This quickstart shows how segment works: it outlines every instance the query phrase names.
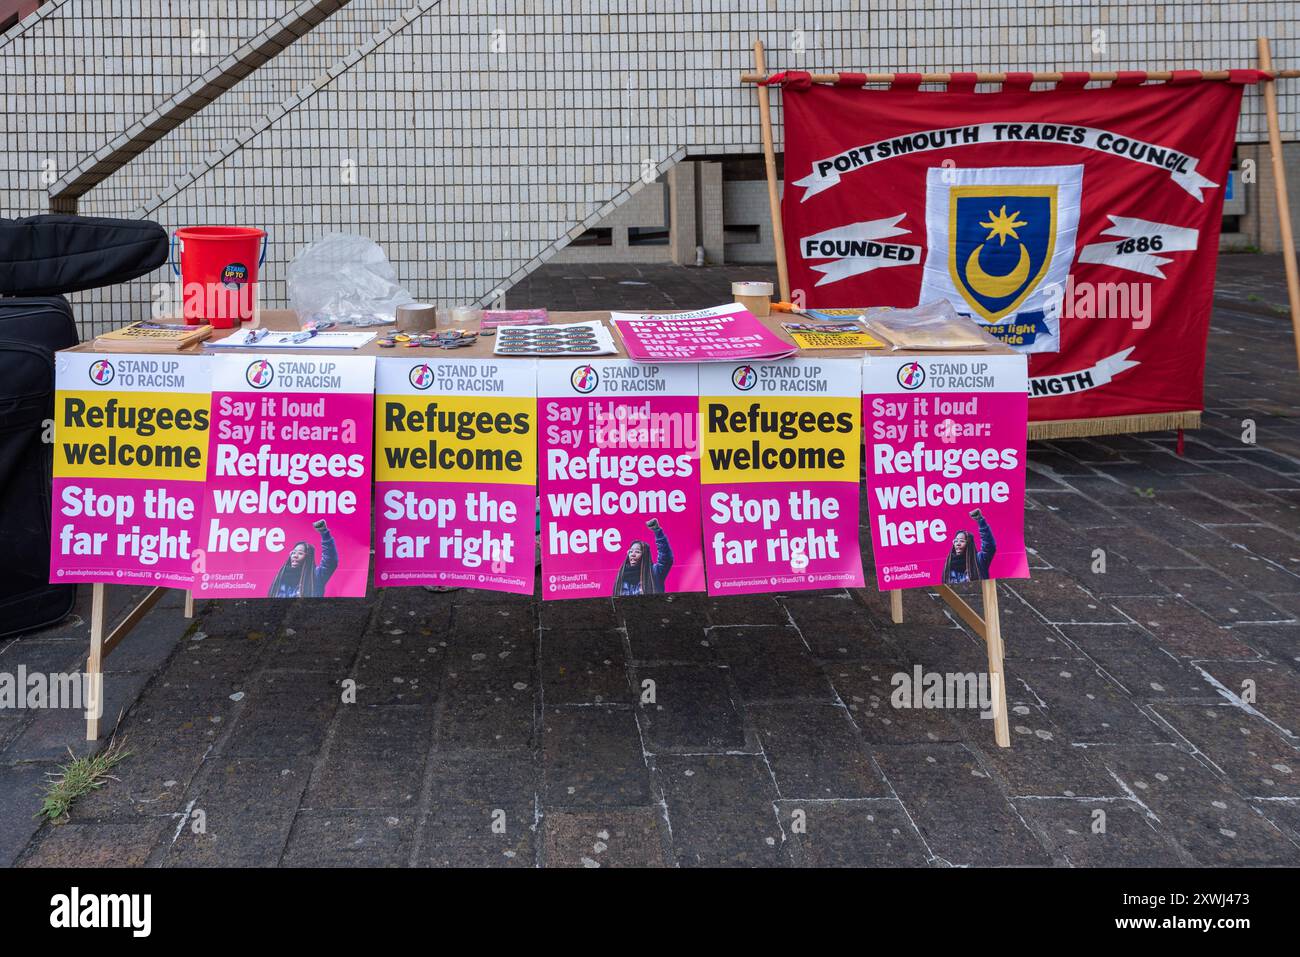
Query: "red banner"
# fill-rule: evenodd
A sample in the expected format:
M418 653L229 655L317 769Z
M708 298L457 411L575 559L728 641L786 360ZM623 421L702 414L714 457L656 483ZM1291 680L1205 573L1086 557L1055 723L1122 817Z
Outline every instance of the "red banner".
M1222 82L1174 85L977 93L870 90L820 86L785 90L785 183L782 212L792 291L812 307L910 306L943 298L1011 346L1030 355L1030 419L1051 420L1199 410L1222 210L1242 88Z

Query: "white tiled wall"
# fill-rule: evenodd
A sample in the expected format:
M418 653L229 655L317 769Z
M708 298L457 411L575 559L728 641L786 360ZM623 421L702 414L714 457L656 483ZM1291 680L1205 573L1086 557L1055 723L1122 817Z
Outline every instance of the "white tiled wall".
M896 0L848 5L839 0L661 2L628 0L558 4L493 0L353 0L300 41L81 198L80 213L148 217L167 225L226 223L266 226L272 237L264 292L271 305L284 302L284 267L302 245L330 229L363 232L381 243L416 297L446 303L482 299L521 277L681 157L757 152L759 137L754 92L737 81L752 65L752 41L765 40L770 67L839 70L1166 68L1253 65L1256 34L1270 34L1279 66L1297 64L1297 3L1077 2L1070 0L975 0L954 4ZM0 39L0 78L6 115L0 126L0 214L21 215L47 211L49 182L295 6L291 1L247 0L186 4L168 0L55 0L33 21ZM86 332L139 314L149 287L141 281L76 297ZM1243 141L1262 137L1260 96L1250 92L1240 128ZM1281 86L1286 136L1295 139L1300 82Z
M726 258L728 262L749 263L774 262L774 243L767 185L766 180L737 180L722 183L724 221L728 225L758 226L758 241L754 243L731 242L726 244ZM783 184L779 183L778 188L783 188Z

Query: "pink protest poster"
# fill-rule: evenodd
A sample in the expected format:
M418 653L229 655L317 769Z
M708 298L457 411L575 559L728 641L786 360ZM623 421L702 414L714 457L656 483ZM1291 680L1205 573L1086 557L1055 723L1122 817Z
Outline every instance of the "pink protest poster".
M699 446L697 420L698 380L696 365L663 366L617 360L543 361L538 368L539 413L541 424L540 478L543 599L641 595L704 590L704 571L699 538Z
M195 592L202 597L280 598L311 597L364 597L369 570L374 378L374 358L358 356L238 354L212 357L212 414L205 500Z
M855 359L797 359L766 363L700 366L703 533L709 595L721 595L862 586L863 576L858 537L860 448L860 361Z
M129 355L64 352L56 358L50 582L94 582L189 588L194 581L193 555L198 537L209 433L209 358L201 356Z
M1022 355L867 357L863 366L862 393L869 520L879 587L883 590L1030 576L1024 541L1025 460L1028 404L1026 358Z
M796 347L771 331L741 304L734 303L683 313L659 314L611 313L611 319L623 340L628 356L643 362L723 362L782 358L794 354Z
M432 359L422 356L414 359L380 357L376 366L375 576L378 586L445 585L532 595L535 580L536 458L536 360L527 359Z

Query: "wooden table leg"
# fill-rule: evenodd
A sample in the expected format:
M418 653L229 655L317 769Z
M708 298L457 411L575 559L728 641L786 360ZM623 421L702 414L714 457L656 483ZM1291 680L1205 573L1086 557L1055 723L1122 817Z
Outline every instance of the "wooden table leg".
M995 742L1000 747L1010 747L1009 726L1003 660L1003 645L1000 630L1000 618L995 581L985 580L981 582L990 685L992 702Z
M891 621L895 624L900 624L904 622L903 603L903 593L901 589L896 589L889 592L889 601Z
M92 584L92 600L89 655L86 666L86 685L87 741L96 741L100 732L100 721L103 709L103 649L105 632L106 598L106 586L101 583Z

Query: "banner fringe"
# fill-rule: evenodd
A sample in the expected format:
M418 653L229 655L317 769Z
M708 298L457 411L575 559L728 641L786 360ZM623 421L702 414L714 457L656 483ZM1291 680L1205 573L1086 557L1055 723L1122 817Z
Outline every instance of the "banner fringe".
M1170 412L1082 419L1038 421L1028 423L1028 439L1032 441L1134 433L1142 432L1200 428L1202 411Z

